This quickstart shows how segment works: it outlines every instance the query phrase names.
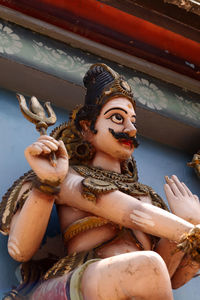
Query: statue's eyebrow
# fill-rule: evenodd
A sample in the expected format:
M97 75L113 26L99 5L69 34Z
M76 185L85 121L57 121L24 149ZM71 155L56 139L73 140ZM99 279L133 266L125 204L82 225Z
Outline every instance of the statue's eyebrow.
M123 109L118 107L113 107L115 108L111 108L107 110L104 114L104 115L108 113L109 111L116 110L120 110L127 114L128 114L126 110ZM136 118L136 115L132 115L132 117Z
M127 114L127 111L123 109L118 107L113 107L115 108L111 108L107 110L104 114L104 115L110 111L113 110L121 110Z

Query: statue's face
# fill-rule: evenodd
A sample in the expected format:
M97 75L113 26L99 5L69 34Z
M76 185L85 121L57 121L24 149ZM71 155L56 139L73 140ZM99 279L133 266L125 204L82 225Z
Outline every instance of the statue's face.
M103 107L97 119L95 126L97 133L91 135L90 141L95 148L97 152L99 151L110 156L119 160L123 160L128 159L131 155L134 149L134 138L136 135L137 130L135 127L136 118L135 111L131 102L126 98L122 97L118 97L111 100L106 103Z

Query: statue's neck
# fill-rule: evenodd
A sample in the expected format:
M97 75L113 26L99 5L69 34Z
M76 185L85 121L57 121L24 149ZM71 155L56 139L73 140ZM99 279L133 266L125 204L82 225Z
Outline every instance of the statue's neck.
M106 154L102 152L97 152L92 162L92 166L96 167L100 167L106 170L113 171L119 173L121 173L121 170L120 161L111 157Z

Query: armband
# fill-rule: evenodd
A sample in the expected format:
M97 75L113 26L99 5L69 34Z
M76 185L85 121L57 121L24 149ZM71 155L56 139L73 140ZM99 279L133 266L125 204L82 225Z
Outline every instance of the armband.
M53 195L58 195L60 191L60 186L58 186L60 182L59 181L57 182L53 182L51 183L50 181L46 182L44 181L43 183L38 177L34 179L32 183L32 187L37 189L42 192L46 194Z
M177 250L181 250L182 251L186 254L190 255L190 256L192 259L193 260L199 263L200 263L200 225L197 225L188 232L183 234L178 244L177 245Z

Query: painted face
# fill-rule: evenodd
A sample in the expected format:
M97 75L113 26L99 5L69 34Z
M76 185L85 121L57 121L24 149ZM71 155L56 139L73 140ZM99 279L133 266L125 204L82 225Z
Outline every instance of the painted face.
M136 135L137 130L135 126L136 118L135 111L131 102L127 99L122 97L118 97L111 100L104 105L97 119L95 126L97 133L91 136L90 142L94 145L97 152L99 151L119 160L123 160L128 159L131 155L134 149L134 139Z

